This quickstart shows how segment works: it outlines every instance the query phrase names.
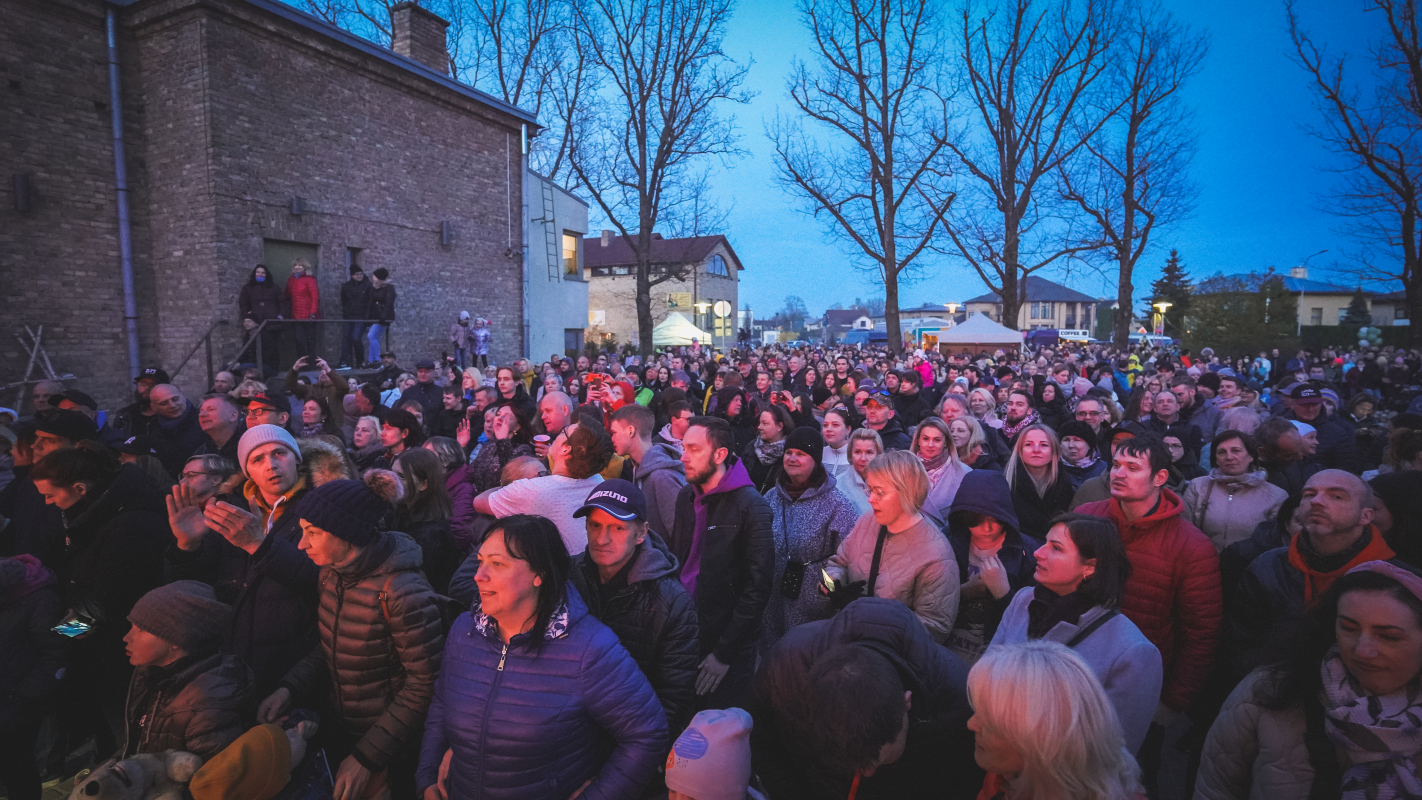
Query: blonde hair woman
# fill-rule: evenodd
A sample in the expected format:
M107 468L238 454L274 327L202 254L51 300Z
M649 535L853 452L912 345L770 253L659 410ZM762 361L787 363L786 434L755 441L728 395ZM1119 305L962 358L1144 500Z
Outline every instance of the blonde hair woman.
M963 416L949 422L949 429L959 460L971 468L996 470L1000 467L994 459L984 433L982 424L970 416Z
M871 511L861 516L825 569L836 585L831 597L836 607L842 607L860 595L897 600L913 609L936 641L943 642L951 631L957 613L959 597L958 567L952 550L939 528L921 513L929 490L929 480L920 458L906 451L888 451L874 458L867 467L866 480ZM881 551L879 560L874 558L876 550Z
M868 428L857 428L851 432L848 445L850 469L843 471L837 478L837 486L855 505L861 515L871 510L868 498L868 486L866 480L868 466L876 457L884 452L882 440L877 432Z
M948 425L939 417L928 417L921 421L914 433L910 451L918 456L923 463L929 482L929 493L923 505L924 510L941 524L953 502L963 477L973 469L959 460Z
M967 396L971 415L985 427L1000 428L1004 425L996 415L997 401L990 389L980 386L969 392Z
M1067 510L1074 494L1068 473L1060 469L1061 448L1055 433L1046 425L1036 424L1028 427L1019 434L1004 472L1007 481L1012 490L1013 504L1018 516L1020 532L1040 540L1045 537L1053 517Z
M980 797L998 800L1130 800L1144 797L1138 767L1124 745L1116 715L1095 675L1080 657L1060 643L1039 640L1016 645L992 647L970 671L966 685L974 713L967 725L976 736L975 759L988 774Z

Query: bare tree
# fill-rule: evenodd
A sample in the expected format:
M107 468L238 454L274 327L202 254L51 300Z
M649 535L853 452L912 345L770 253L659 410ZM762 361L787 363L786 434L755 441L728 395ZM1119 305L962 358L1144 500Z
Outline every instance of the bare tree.
M803 198L813 216L826 215L829 231L853 250L858 264L877 274L884 284L887 343L894 352L903 347L899 316L899 280L912 279L955 197L942 186L948 113L936 68L940 58L941 28L936 0L802 0L801 17L815 38L812 63L798 62L789 81L790 96L800 112L796 119L778 118L772 130L781 183Z
M1180 89L1198 70L1208 48L1205 36L1193 33L1154 2L1135 5L1122 18L1123 28L1108 59L1112 70L1099 85L1100 104L1118 109L1084 146L1081 156L1059 167L1061 196L1077 205L1094 225L1108 263L1117 273L1118 308L1132 309L1134 267L1148 246L1152 232L1187 213L1196 188L1185 177L1195 144L1190 111L1181 100ZM1113 325L1113 342L1122 349L1128 345L1130 314L1118 314Z
M586 0L573 6L579 46L585 50L590 70L606 87L584 106L586 112L570 139L569 166L607 221L624 238L634 253L639 346L644 357L652 353L651 288L663 282L681 279L697 266L675 253L654 256L654 232L660 227L676 235L706 234L722 218L706 198L707 157L725 157L738 153L732 121L717 115L723 101L746 102L750 97L739 90L747 71L724 54L721 44L730 10L729 0Z
M1327 208L1344 219L1344 229L1362 245L1354 257L1362 276L1375 280L1401 280L1412 325L1410 336L1414 346L1422 345L1422 203L1422 59L1422 38L1419 34L1416 0L1368 0L1362 5L1385 22L1385 33L1371 48L1368 73L1358 82L1347 72L1348 56L1328 57L1302 27L1292 2L1287 4L1289 26L1298 60L1308 73L1324 123L1312 133L1343 159L1342 179Z
M1076 236L1074 213L1063 207L1054 185L1061 167L1077 154L1115 112L1115 107L1102 108L1092 102L1094 87L1106 73L1116 12L1111 0L1007 0L979 14L972 0L962 10L960 70L968 124L949 144L967 184L946 223L952 253L966 261L1002 301L1002 324L1016 328L1029 274L1099 247L1099 241Z

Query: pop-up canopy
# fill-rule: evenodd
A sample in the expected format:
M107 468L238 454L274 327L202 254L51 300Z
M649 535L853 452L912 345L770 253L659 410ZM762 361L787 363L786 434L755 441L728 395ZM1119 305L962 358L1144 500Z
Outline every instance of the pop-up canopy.
M962 352L972 354L985 349L1010 348L1016 349L1022 346L1023 338L1021 332L1012 330L992 320L986 315L979 313L971 316L963 322L950 329L942 330L938 333L939 348L945 355Z
M709 333L698 328L683 315L678 312L670 312L666 318L653 329L653 347L682 346L689 346L693 344L693 338L703 345L710 345L712 337Z

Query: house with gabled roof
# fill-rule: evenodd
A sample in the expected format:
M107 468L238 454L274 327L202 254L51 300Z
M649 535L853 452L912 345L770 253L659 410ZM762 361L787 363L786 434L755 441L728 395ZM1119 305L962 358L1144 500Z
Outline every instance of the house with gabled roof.
M1062 285L1031 274L1026 279L1026 302L1020 306L1016 328L1020 330L1049 329L1091 330L1094 321L1093 314L1097 299ZM1004 324L1001 298L994 291L966 300L965 309L971 314L984 314L994 321Z
M736 342L739 272L745 269L725 235L669 238L653 233L651 261L654 279L672 273L670 278L652 287L652 313L654 326L673 312L680 312L696 326L712 334L714 346L731 346ZM629 240L605 229L600 236L583 239L583 270L589 287L587 339L604 341L613 336L620 343L636 343L638 332L636 305L636 257ZM730 313L724 317L716 316L717 302L724 300Z

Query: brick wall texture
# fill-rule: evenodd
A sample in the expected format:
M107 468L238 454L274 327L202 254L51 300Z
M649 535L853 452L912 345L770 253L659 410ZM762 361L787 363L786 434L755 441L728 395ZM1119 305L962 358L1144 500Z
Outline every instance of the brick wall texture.
M337 319L347 248L359 248L364 269L387 268L400 296L390 342L405 364L447 348L447 329L462 308L495 321L492 356L503 361L520 353L520 119L498 108L244 0L140 0L120 10L123 94L143 361L173 371L214 322L225 318L215 345L218 361L235 354L241 341L236 297L269 238L317 246L323 317ZM13 333L42 323L53 366L112 409L129 394L102 5L94 0L0 0L0 92L7 110L0 117L0 323L0 383L19 379L27 359ZM39 202L26 214L14 210L10 174L34 173ZM201 350L176 381L191 394L205 389L206 370ZM457 238L442 246L439 228L452 222ZM322 349L328 360L337 355L334 327ZM291 215L291 197L305 198L305 214Z

